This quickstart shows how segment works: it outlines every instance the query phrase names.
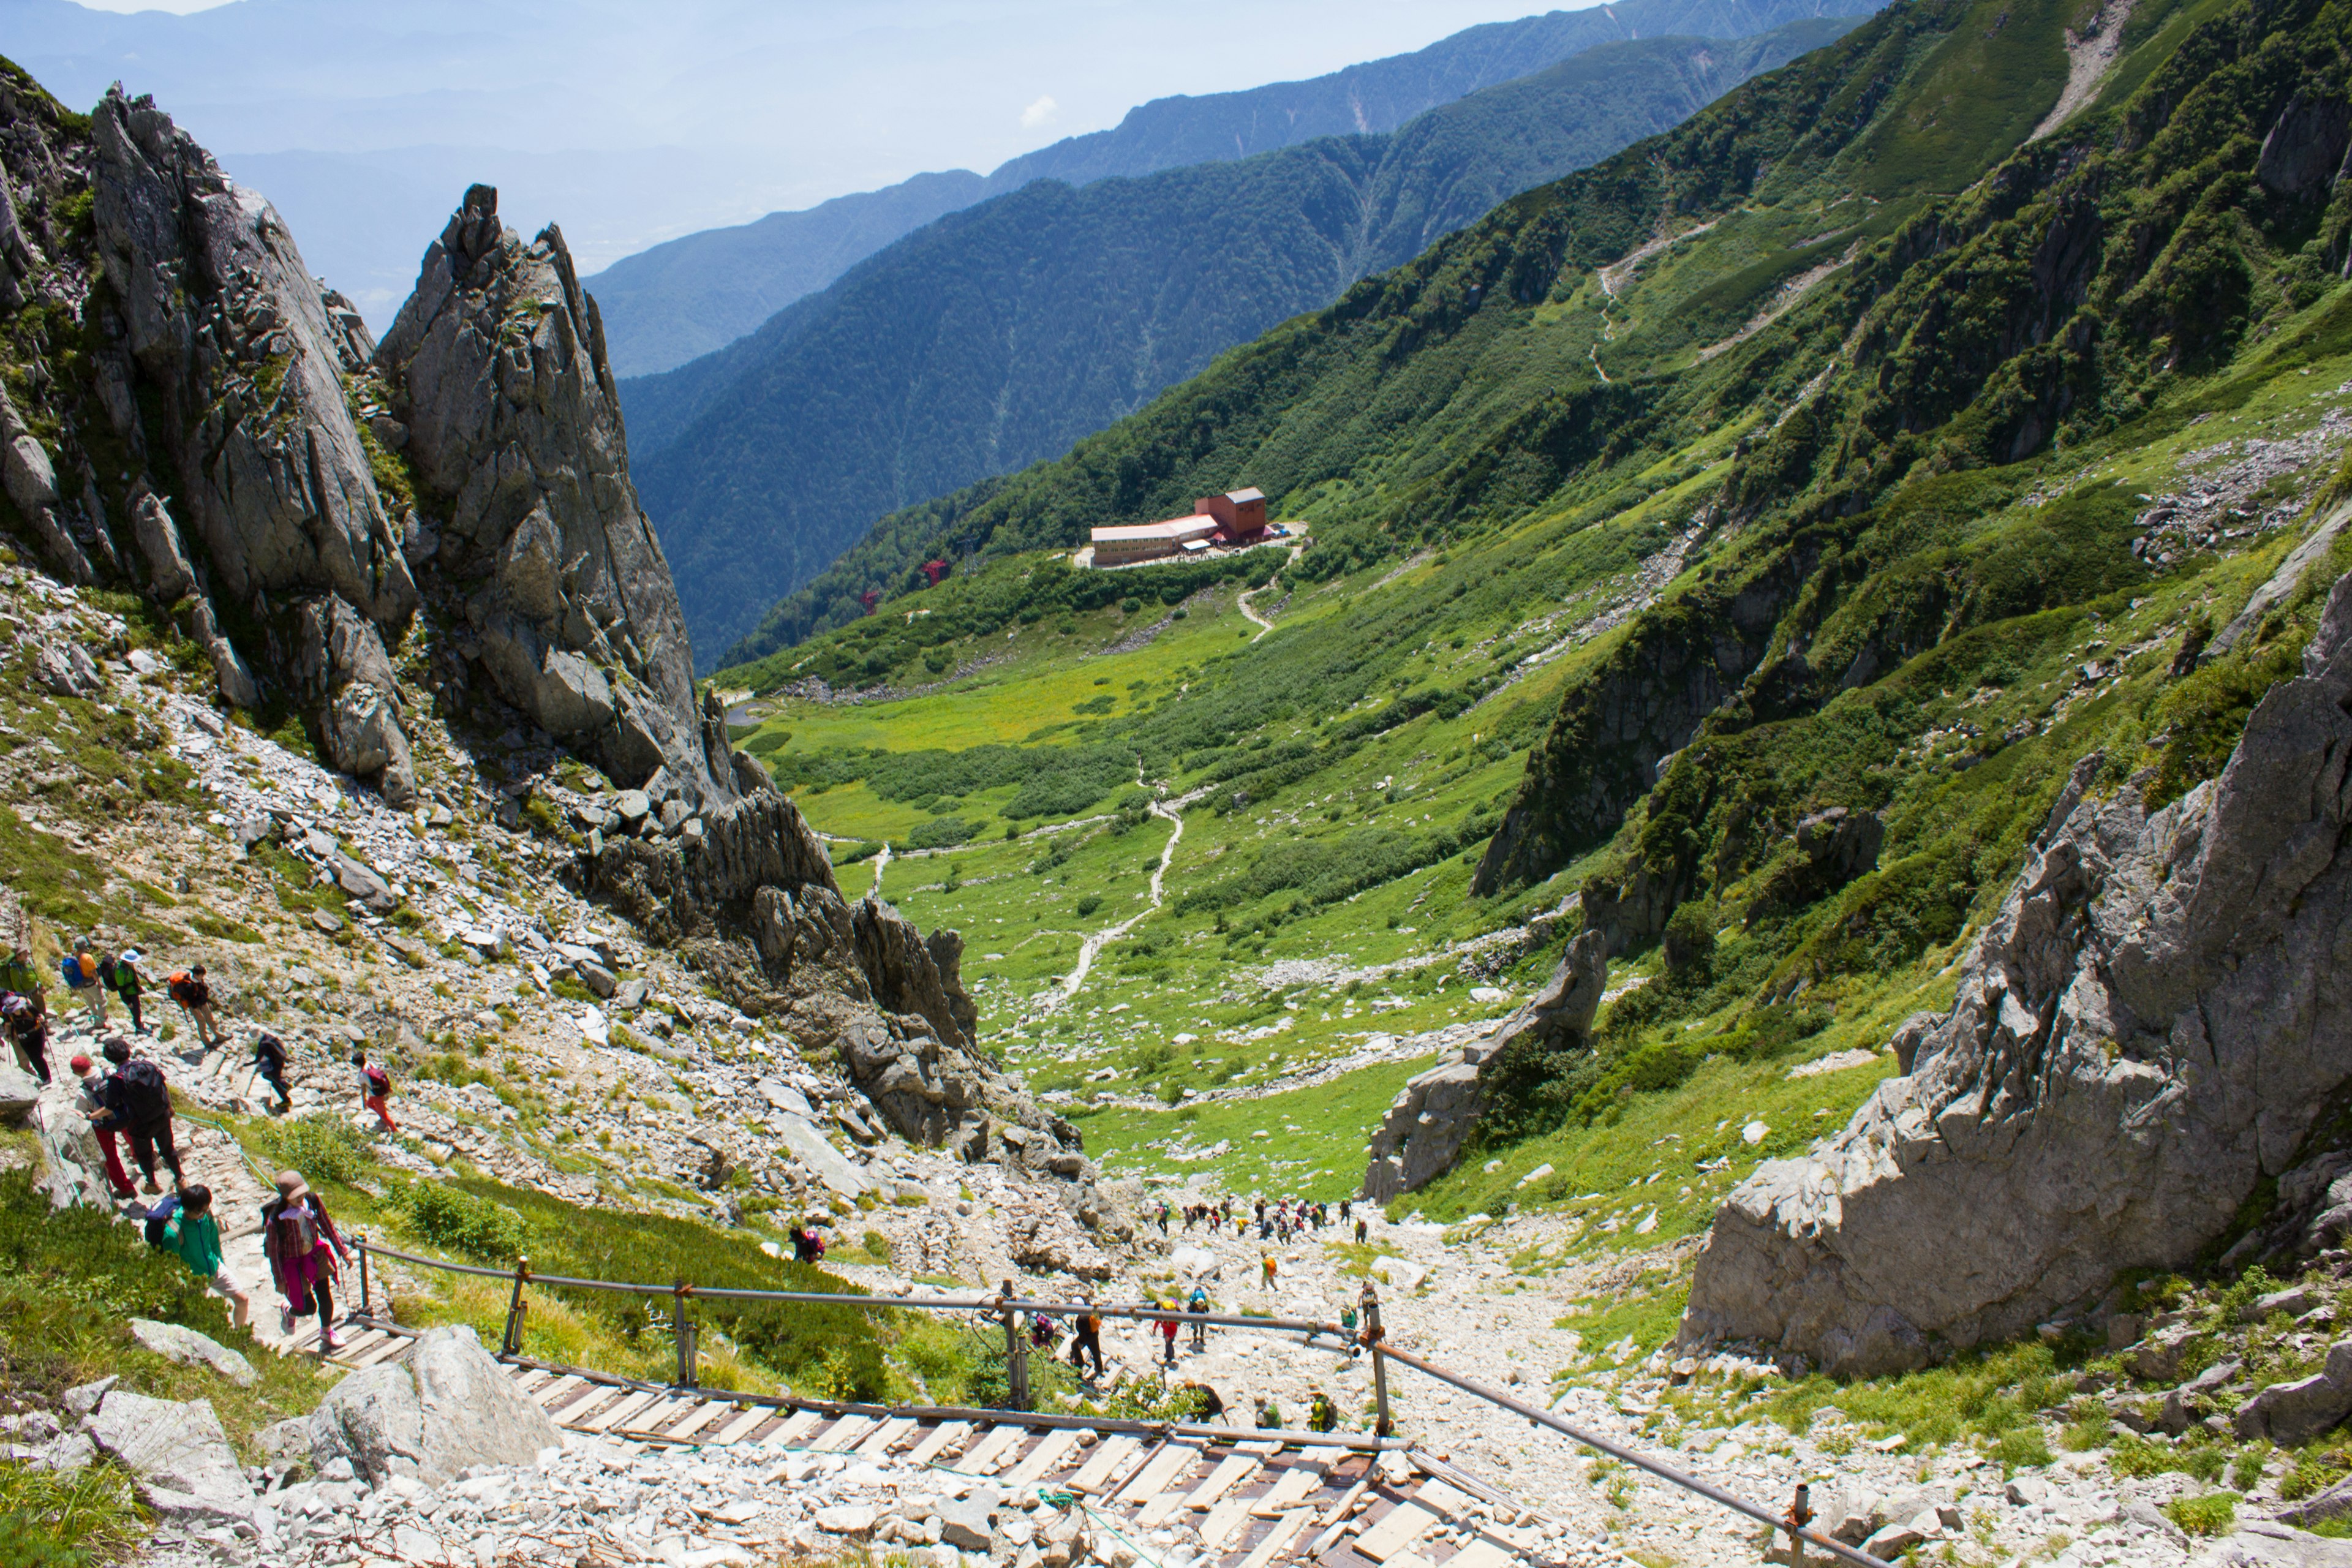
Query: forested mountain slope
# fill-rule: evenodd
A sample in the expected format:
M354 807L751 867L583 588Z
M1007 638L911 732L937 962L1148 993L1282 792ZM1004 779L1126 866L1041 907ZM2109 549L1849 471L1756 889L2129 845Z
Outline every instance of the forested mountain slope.
M795 298L822 288L856 261L939 216L1045 178L1076 184L1255 155L1324 136L1384 132L1454 99L1538 70L1602 43L1668 36L1747 37L1793 20L1867 9L1852 0L1624 0L1467 28L1418 51L1351 66L1321 77L1223 93L1172 96L1138 106L1113 129L1068 138L1008 161L985 177L965 170L919 174L882 190L838 198L805 211L771 214L751 224L688 235L614 264L586 281L604 312L615 372L625 378L667 371L750 332Z
M1811 19L1742 41L1669 37L1611 45L1433 110L1390 136L1326 138L1264 156L1076 187L1044 180L908 237L738 345L665 376L626 384L637 481L664 526L698 647L714 654L750 628L765 605L821 571L876 515L1049 457L1279 321L1332 300L1355 279L1403 261L1513 193L1677 121L1740 80L1840 35L1847 22Z

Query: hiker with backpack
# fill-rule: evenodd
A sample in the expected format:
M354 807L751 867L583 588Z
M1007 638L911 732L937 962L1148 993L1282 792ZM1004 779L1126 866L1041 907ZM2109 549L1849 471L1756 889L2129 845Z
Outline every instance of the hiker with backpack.
M10 991L0 996L0 1025L5 1025L8 1039L24 1066L44 1086L51 1082L51 1073L47 1059L47 1019L23 993Z
M272 1034L263 1030L256 1037L252 1060L255 1074L275 1089L282 1110L291 1110L290 1093L284 1080L288 1058L285 1046Z
M127 1043L118 1037L108 1040L102 1047L105 1058L114 1068L102 1090L109 1124L128 1136L133 1158L144 1178L142 1190L151 1196L162 1191L155 1179L158 1156L173 1175L175 1190L185 1184L174 1138L169 1087L160 1068L147 1059L133 1057Z
M105 1084L88 1055L76 1054L68 1064L78 1081L76 1106L89 1121L100 1143L110 1191L117 1199L128 1199L136 1195L136 1189L122 1164L118 1148L119 1133L109 1122L110 1117L104 1096Z
M277 1177L278 1196L263 1207L264 1250L287 1304L281 1310L280 1331L291 1335L296 1320L316 1311L320 1327L320 1349L323 1356L335 1351L331 1284L339 1276L338 1258L347 1262L350 1255L324 1205L299 1173L288 1169Z
M243 1329L249 1322L251 1298L225 1268L223 1242L217 1221L212 1212L212 1195L208 1188L197 1184L165 1200L149 1211L146 1235L151 1245L177 1256L212 1291L222 1296L231 1307L233 1326ZM177 1212L167 1215L159 1227L156 1214L169 1205Z
M87 937L76 938L73 952L60 957L60 973L70 993L81 998L90 1010L92 1031L101 1031L106 1027L105 990L99 980L99 960Z
M180 1005L198 1029L200 1043L206 1047L227 1044L227 1038L215 1020L211 994L204 964L199 963L184 972L175 972L167 977L167 989L172 999Z
M354 1051L351 1061L359 1083L362 1106L376 1115L383 1130L397 1134L400 1129L389 1114L386 1102L393 1087L388 1072L381 1067L369 1063L364 1048Z
M20 934L9 955L0 962L0 991L24 997L35 1016L46 1016L46 997L40 976L33 963L27 941Z
M1090 1352L1094 1363L1094 1376L1098 1379L1105 1375L1106 1366L1100 1342L1102 1319L1091 1310L1091 1301L1082 1296L1088 1309L1078 1315L1074 1323L1075 1333L1071 1350L1071 1363L1084 1374L1086 1358Z
M134 1033L145 1033L141 1005L142 985L137 966L144 958L137 948L131 948L109 960L100 960L100 983L114 991L131 1015Z
M1212 1305L1203 1286L1196 1283L1187 1302L1187 1310L1194 1318L1192 1327L1192 1348L1197 1353L1206 1352L1206 1326L1204 1319Z

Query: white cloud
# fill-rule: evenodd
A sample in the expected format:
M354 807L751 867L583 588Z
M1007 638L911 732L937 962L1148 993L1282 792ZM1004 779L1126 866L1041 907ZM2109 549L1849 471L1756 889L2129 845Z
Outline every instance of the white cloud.
M1058 107L1052 96L1045 96L1038 99L1023 110L1019 121L1024 129L1035 129L1046 124L1054 118Z

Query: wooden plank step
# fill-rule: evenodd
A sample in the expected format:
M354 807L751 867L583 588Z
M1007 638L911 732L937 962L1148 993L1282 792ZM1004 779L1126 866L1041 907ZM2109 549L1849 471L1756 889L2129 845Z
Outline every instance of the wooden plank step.
M841 1416L824 1436L809 1446L814 1452L849 1452L878 1425L873 1418L857 1415Z
M1255 1457L1238 1454L1221 1460L1207 1479L1200 1483L1185 1500L1183 1507L1192 1511L1205 1511L1215 1506L1228 1492L1261 1468L1262 1461Z
M1311 1516L1304 1510L1290 1511L1276 1519L1268 1531L1241 1564L1239 1568L1269 1568L1285 1555L1307 1527Z
M1313 1465L1300 1465L1284 1470L1267 1491L1253 1500L1250 1511L1257 1517L1270 1518L1301 1505L1325 1483L1325 1474Z
M405 1352L413 1342L407 1336L387 1335L381 1343L369 1347L366 1351L352 1360L352 1364L360 1369L374 1366L395 1359Z
M1041 1481L1050 1473L1061 1468L1066 1463L1066 1457L1076 1449L1080 1435L1076 1428L1062 1428L1048 1433L1003 1479L1008 1489L1023 1490Z
M599 1435L608 1431L620 1422L633 1419L642 1412L651 1409L666 1396L657 1391L638 1391L628 1394L593 1414L584 1415L576 1424L576 1430Z
M1392 1568L1435 1568L1435 1564L1417 1552L1409 1550L1397 1553L1388 1560Z
M1360 1554L1376 1563L1382 1563L1408 1550L1440 1521L1438 1512L1408 1500L1392 1508L1383 1518L1358 1537L1355 1549Z
M945 1422L931 1429L907 1457L909 1465L918 1468L929 1465L940 1454L968 1436L972 1428L971 1423L961 1420Z
M1023 1440L1027 1429L1016 1425L1004 1425L992 1427L950 1468L958 1473L974 1476L985 1476L992 1474L1001 1459Z
M809 1434L824 1423L824 1418L821 1412L802 1410L794 1413L780 1426L762 1440L762 1447L800 1446Z
M348 1334L340 1342L336 1354L339 1359L359 1355L394 1337L378 1329L371 1327Z
M1066 1484L1067 1489L1081 1495L1095 1496L1114 1489L1124 1477L1129 1463L1141 1454L1144 1447L1139 1439L1128 1434L1107 1438L1097 1446L1093 1456Z
M861 1458L880 1459L903 1442L915 1429L919 1423L914 1418L901 1416L882 1421L858 1446L856 1451Z
M1199 1457L1201 1449L1195 1445L1172 1439L1162 1445L1113 1500L1116 1505L1132 1505L1145 1502L1156 1497Z
M723 1401L707 1401L670 1428L666 1435L675 1438L689 1438L726 1415L733 1415L736 1407Z
M1199 1526L1198 1532L1202 1547L1213 1556L1222 1554L1230 1537L1247 1528L1251 1516L1248 1498L1236 1496L1227 1498L1212 1509Z
M1424 1481L1413 1493L1411 1500L1443 1516L1458 1517L1467 1512L1476 1500L1468 1494L1441 1479L1433 1478Z
M710 1437L709 1442L716 1446L728 1446L743 1440L775 1414L772 1408L763 1405L754 1405L744 1410Z
M620 1426L615 1430L659 1436L666 1426L700 1402L668 1393L658 1402Z
M1482 1537L1475 1540L1447 1559L1446 1568L1510 1568L1520 1560L1518 1555L1494 1541Z
M528 1392L530 1397L545 1410L552 1412L573 1401L583 1391L591 1385L590 1380L574 1374L567 1374L552 1379Z

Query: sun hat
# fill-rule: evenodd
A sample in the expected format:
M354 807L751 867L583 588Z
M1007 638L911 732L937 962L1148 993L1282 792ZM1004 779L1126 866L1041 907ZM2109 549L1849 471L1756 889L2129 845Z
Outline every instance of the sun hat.
M309 1194L310 1190L305 1180L298 1172L288 1170L279 1173L276 1179L276 1185L282 1199L290 1202Z

